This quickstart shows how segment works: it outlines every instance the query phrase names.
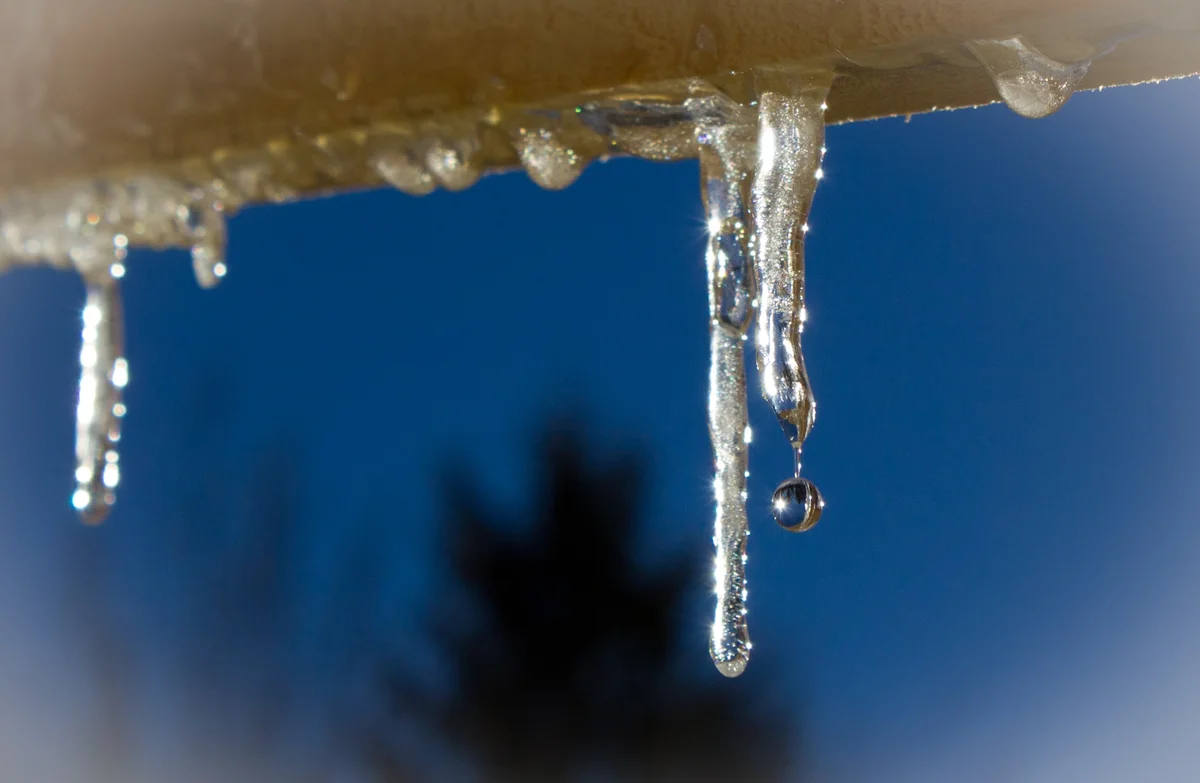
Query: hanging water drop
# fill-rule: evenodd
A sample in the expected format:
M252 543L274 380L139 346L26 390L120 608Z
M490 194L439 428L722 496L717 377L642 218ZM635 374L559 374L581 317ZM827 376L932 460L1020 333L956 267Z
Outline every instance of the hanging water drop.
M476 129L472 127L452 136L437 136L429 142L425 152L425 164L428 170L443 187L450 191L461 191L473 185L481 175L476 157L480 144Z
M782 482L773 494L771 506L773 515L779 525L792 532L804 532L816 525L819 520L824 507L824 500L814 484L807 479L797 476Z
M1028 43L1020 36L1002 40L978 40L967 43L967 47L989 73L1002 99L1017 114L1030 119L1043 118L1057 111L1072 95L1090 67L1090 60L1067 64L1055 61Z
M373 133L368 140L371 151L368 159L370 165L383 180L402 192L412 195L425 195L432 192L436 187L436 182L414 149L414 143L410 135L386 130L380 130Z
M696 133L700 156L701 190L708 230L707 264L710 314L710 359L708 417L715 464L714 490L716 505L714 539L716 550L714 581L717 601L710 639L710 655L719 672L731 678L744 672L751 648L746 619L746 546L749 533L746 506L746 487L750 431L747 418L746 381L743 340L753 315L755 288L750 255L750 219L747 211L755 157L755 118L752 110L734 106L724 121L715 121L715 115L704 106L692 104L697 116Z
M574 182L583 170L585 162L573 148L565 142L556 117L539 117L531 114L522 118L510 132L514 146L523 166L531 179L541 187L553 190L565 188Z
M118 283L107 273L86 278L86 300L83 315L79 392L76 416L76 488L72 497L72 504L86 524L97 524L105 518L115 501L115 490L120 480L118 444L120 437L120 420L126 414L121 394L129 379L128 366L124 356L122 312Z
M756 72L759 113L758 157L752 196L756 241L756 265L761 301L755 333L756 357L764 397L772 408L793 447L798 452L815 421L815 405L801 350L801 335L805 321L803 235L818 180L822 156L824 128L823 107L829 83L794 72L765 70Z

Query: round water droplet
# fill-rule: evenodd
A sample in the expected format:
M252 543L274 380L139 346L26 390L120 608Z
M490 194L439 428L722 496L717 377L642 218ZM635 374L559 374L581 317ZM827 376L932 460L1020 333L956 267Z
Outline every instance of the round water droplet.
M824 507L824 499L814 484L807 479L796 477L783 482L775 491L772 498L772 512L778 524L791 532L802 532L811 529L819 520Z

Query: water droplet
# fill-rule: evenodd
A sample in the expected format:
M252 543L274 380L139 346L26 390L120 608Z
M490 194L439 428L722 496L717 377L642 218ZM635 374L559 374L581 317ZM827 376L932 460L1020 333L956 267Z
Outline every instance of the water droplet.
M804 532L816 525L820 518L824 507L824 499L814 484L806 478L792 477L780 484L773 494L771 505L774 518L780 526L792 532Z
M709 233L706 258L709 283L710 331L710 359L708 417L715 464L714 490L716 502L714 587L717 601L710 637L710 655L718 670L727 677L739 676L747 665L751 646L746 619L746 546L749 533L746 506L750 429L748 425L743 336L753 316L754 278L750 261L748 201L754 163L755 118L752 110L742 110L720 120L701 106L694 105L698 110L695 132L700 148L701 191Z
M425 195L436 189L436 182L425 166L420 155L416 152L415 143L411 135L388 129L380 129L371 134L367 142L371 150L368 163L383 180L397 189L410 195Z
M72 496L72 503L85 523L96 524L104 519L115 501L115 490L119 480L116 445L120 439L120 420L126 411L120 395L129 378L128 365L123 355L123 331L121 303L118 284L110 275L98 275L85 279L87 292L83 316L82 344L80 354L81 371L76 416L76 488Z
M988 72L1004 102L1019 115L1029 118L1043 118L1055 112L1070 98L1090 67L1090 60L1069 64L1060 63L1050 58L1029 44L1020 36L1002 40L975 40L966 45Z
M480 176L480 171L476 157L479 147L479 139L473 127L452 136L434 138L429 142L424 158L427 169L444 188L451 191L461 191L473 185Z
M541 187L554 190L565 188L574 182L583 170L585 162L577 152L565 142L557 118L548 118L526 115L511 133L513 142L522 163L530 178Z

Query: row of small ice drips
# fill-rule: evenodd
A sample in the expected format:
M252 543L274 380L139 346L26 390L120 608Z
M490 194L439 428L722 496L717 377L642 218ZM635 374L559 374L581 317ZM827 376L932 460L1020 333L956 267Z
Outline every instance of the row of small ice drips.
M380 181L417 196L437 189L464 190L484 174L490 161L515 156L535 183L554 190L570 185L591 160L621 153L659 161L697 157L698 149L694 128L706 113L730 111L753 93L736 73L713 81L689 79L583 97L556 105L503 110L494 107L465 119L410 125L386 125L315 137L299 135L254 151L222 151L205 160L192 159L159 173L139 172L10 193L0 199L0 270L15 264L49 264L91 274L112 264L129 247L192 247L198 283L211 287L224 275L225 217L246 202L288 202L302 193L332 189L339 185ZM967 47L992 77L1003 100L1023 116L1045 116L1061 106L1086 72L1088 63L1061 64L1050 59L1018 38L967 43Z

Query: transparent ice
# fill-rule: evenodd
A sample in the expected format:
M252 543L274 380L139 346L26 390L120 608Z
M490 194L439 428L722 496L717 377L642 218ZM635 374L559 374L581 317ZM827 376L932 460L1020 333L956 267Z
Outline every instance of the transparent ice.
M714 574L716 609L710 637L710 656L721 674L731 677L741 674L748 661L751 645L747 627L746 546L749 533L746 505L750 432L747 415L745 355L744 341L754 313L755 282L751 260L751 228L748 207L755 160L756 121L754 111L726 101L726 112L710 112L711 99L689 102L697 119L695 132L699 148L701 188L708 233L706 260L709 286L710 354L708 417L715 464L714 490L716 509L714 540L716 550Z
M1004 102L1016 113L1027 118L1043 118L1057 111L1073 94L1090 67L1090 60L1068 64L1054 61L1019 36L1001 40L975 40L966 45L988 72Z
M339 184L385 183L412 195L470 187L489 165L520 165L535 183L552 190L569 186L590 161L621 153L662 161L699 157L706 224L710 346L708 420L714 455L715 608L709 651L719 671L732 678L745 670L751 647L746 621L747 480L750 433L747 415L745 349L751 331L761 388L794 450L795 476L781 483L771 498L772 514L786 530L806 531L819 520L825 502L813 483L800 475L801 448L814 423L816 409L800 345L805 321L804 235L815 189L822 176L825 102L832 74L791 68L766 69L569 96L547 104L479 110L407 124L376 124L326 136L281 140L256 150L225 150L149 172L132 172L0 194L0 271L15 264L45 264L77 271L87 284L77 419L74 505L86 522L100 521L111 508L120 478L118 448L128 366L123 351L119 289L129 247L189 248L198 284L212 287L226 274L226 219L245 203L286 201ZM1090 62L1058 63L1019 37L1002 40L976 40L954 49L962 60L970 53L988 70L1004 100L1022 116L1042 117L1062 106L1086 73Z
M510 137L522 164L531 179L541 187L555 190L567 187L577 179L586 164L586 160L573 148L563 129L564 123L569 121L558 112L523 112L510 122Z
M809 211L822 170L825 102L829 81L799 72L763 69L755 73L759 120L757 162L752 191L752 208L755 221L756 269L760 290L760 303L755 332L756 359L763 394L778 419L796 454L796 474L799 478L801 448L815 421L816 409L801 349L801 336L806 318L804 279L804 235Z
M115 501L115 491L120 479L119 458L120 424L125 412L121 394L129 379L128 364L124 356L122 312L118 281L103 271L86 279L86 301L82 316L83 323L80 356L80 376L76 417L76 488L72 496L72 504L85 523L97 524L106 517Z

